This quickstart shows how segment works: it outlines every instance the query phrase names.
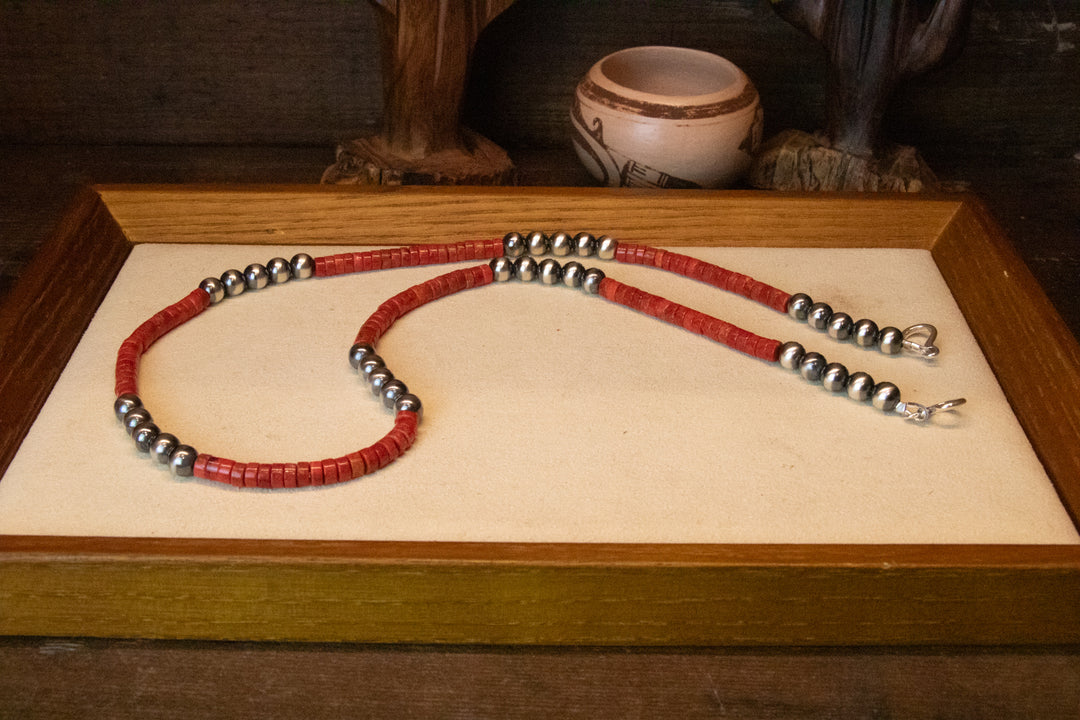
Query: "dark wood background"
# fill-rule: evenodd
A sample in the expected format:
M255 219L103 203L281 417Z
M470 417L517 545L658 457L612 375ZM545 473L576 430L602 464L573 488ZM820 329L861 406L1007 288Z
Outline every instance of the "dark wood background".
M10 638L0 640L0 717L369 716L492 717L1080 717L1080 648L773 650L401 648ZM379 120L381 88L374 10L362 0L144 2L136 0L0 0L0 298L12 286L81 184L109 182L317 182L339 140L372 130ZM885 126L890 138L919 147L941 177L984 197L1075 334L1080 326L1080 0L976 0L968 45L956 61L901 88ZM636 44L675 44L711 50L743 66L761 91L768 134L789 127L812 130L823 124L824 59L812 40L774 16L766 0L520 0L486 29L477 46L467 96L466 121L510 151L524 184L589 185L570 148L566 115L574 84L593 62L608 52Z

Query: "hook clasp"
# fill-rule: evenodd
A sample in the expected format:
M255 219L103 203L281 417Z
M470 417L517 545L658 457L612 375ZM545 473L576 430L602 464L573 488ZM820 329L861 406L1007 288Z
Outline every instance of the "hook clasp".
M917 423L923 423L931 419L933 415L939 412L947 412L966 403L966 399L961 398L941 402L930 406L925 406L918 403L910 402L901 402L897 404L894 411L902 415L907 419Z
M902 348L914 354L927 359L931 359L939 355L940 349L933 344L937 335L937 330L935 326L927 323L921 323L907 327L902 332Z

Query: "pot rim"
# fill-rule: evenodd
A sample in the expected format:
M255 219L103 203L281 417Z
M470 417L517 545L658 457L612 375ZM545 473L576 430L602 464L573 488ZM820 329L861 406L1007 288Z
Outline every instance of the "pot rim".
M746 74L732 62L714 53L688 48L668 46L638 46L617 51L606 56L594 64L576 90L582 98L631 114L662 119L684 119L707 118L733 114L752 106L758 101L757 91ZM654 92L644 89L651 83L647 79L637 83L628 83L625 75L648 70L648 63L664 57L677 63L681 60L700 77L674 77L682 94ZM702 92L686 94L695 84L701 87Z

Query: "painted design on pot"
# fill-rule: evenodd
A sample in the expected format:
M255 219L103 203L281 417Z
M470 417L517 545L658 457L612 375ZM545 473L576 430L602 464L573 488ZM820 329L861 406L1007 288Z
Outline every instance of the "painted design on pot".
M578 153L589 169L602 183L609 186L689 189L700 188L699 184L673 176L667 173L637 162L605 144L603 137L603 120L598 117L593 117L591 123L587 123L582 112L580 102L575 98L572 111L573 142Z
M619 51L597 62L577 86L570 114L574 147L583 164L598 181L609 186L668 188L722 187L736 181L747 169L761 139L762 113L757 91L746 75L729 61L704 51L667 47L640 47Z

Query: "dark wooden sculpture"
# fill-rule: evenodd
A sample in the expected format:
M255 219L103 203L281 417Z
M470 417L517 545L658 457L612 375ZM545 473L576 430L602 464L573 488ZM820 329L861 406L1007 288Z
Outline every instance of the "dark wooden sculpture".
M324 183L417 184L502 184L512 179L513 165L504 151L492 142L459 124L470 56L480 32L495 17L512 4L513 0L370 0L377 8L383 64L384 102L381 131L374 135L349 141L338 147L336 163L324 172Z
M918 190L936 181L913 148L893 147L882 144L879 137L883 116L897 83L924 72L945 60L955 49L966 28L973 0L771 0L776 13L820 41L827 51L829 71L827 105L827 124L823 139L788 130L766 145L753 170L751 180L757 186L787 189L887 189Z

